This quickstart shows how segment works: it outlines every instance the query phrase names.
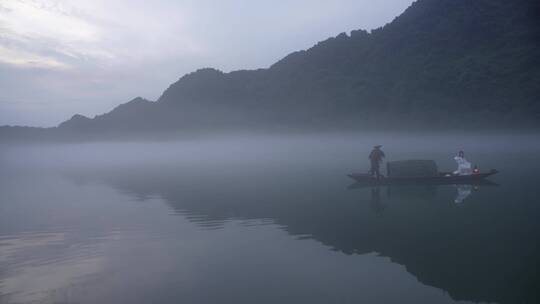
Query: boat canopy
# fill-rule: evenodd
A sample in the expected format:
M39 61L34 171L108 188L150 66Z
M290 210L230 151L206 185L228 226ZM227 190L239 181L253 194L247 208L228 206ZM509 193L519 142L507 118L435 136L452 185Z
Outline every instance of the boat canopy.
M436 162L432 160L404 160L398 161L387 162L387 177L420 177L439 176L438 169Z

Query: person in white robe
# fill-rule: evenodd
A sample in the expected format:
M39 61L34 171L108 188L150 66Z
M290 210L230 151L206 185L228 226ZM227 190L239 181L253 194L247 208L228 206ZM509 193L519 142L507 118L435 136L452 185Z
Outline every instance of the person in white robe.
M458 155L454 157L454 158L458 165L458 169L452 173L456 175L471 175L473 172L472 167L470 162L465 159L464 153L463 151L459 151Z

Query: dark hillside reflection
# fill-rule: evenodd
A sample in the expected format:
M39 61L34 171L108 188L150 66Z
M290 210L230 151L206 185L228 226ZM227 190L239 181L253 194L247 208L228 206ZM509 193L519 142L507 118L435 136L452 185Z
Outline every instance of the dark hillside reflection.
M362 254L374 252L390 257L393 262L401 264L422 283L446 290L453 299L480 302L515 303L533 303L539 301L539 279L537 273L539 256L540 208L537 203L535 179L499 179L501 186L485 185L453 186L413 186L347 189L349 180L342 174L322 168L303 169L293 166L275 166L265 165L239 168L232 164L211 169L194 166L168 165L131 167L122 169L96 170L72 170L66 175L79 182L97 182L104 183L142 200L157 196L163 198L174 212L185 216L205 229L219 229L224 222L231 220L245 220L260 224L272 222L282 226L289 234L303 238L312 238L335 250L348 254ZM534 171L521 172L524 177Z

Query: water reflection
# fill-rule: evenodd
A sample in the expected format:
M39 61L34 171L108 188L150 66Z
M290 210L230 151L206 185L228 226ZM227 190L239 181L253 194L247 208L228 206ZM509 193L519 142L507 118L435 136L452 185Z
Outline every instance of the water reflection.
M506 198L513 195L512 191L499 191L502 187L482 187L475 195L471 195L474 186L451 186L388 187L385 196L380 188L372 188L367 191L345 191L342 179L331 177L314 178L313 172L279 171L267 170L265 176L249 171L228 172L226 180L219 172L185 168L151 168L145 167L126 171L110 170L86 172L71 172L69 176L81 180L97 180L136 197L158 196L165 200L175 214L181 214L204 229L221 229L228 221L235 220L262 226L270 222L279 225L290 234L302 239L312 238L334 250L349 254L366 254L375 252L388 257L395 263L401 264L423 284L443 289L454 299L481 302L514 303L518 302L529 303L538 298L536 267L538 263L538 222L530 213L530 201L513 200L516 209L509 209ZM539 214L535 205L533 213Z
M457 204L460 204L464 202L464 200L472 194L473 189L478 191L478 187L474 187L471 185L455 185L457 190L457 194L455 200L453 201Z
M25 233L14 236L6 236L0 237L0 269L2 269L2 279L0 283L0 303L32 303L36 302L43 303L58 299L68 300L70 295L61 293L66 288L99 273L103 270L105 261L100 253L101 245L107 239L93 238L84 239L84 243L73 240L68 233L62 232L54 233L37 232L33 233ZM107 238L114 238L113 234ZM26 286L22 291L21 286Z
M381 197L380 191L380 187L373 187L371 190L371 207L375 214L379 215L377 216L382 216L383 213L386 208L386 205L382 202Z

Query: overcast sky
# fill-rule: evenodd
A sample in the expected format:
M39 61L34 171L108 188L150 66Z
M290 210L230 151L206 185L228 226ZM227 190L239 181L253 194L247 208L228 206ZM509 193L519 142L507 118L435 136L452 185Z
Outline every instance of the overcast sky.
M165 89L184 74L203 67L213 67L225 71L243 69L266 68L292 51L309 48L317 42L338 34L356 29L373 29L389 22L411 4L413 0L291 0L287 1L267 0L91 0L0 0L0 125L54 126L77 113L92 117L105 112L137 96L155 101Z

